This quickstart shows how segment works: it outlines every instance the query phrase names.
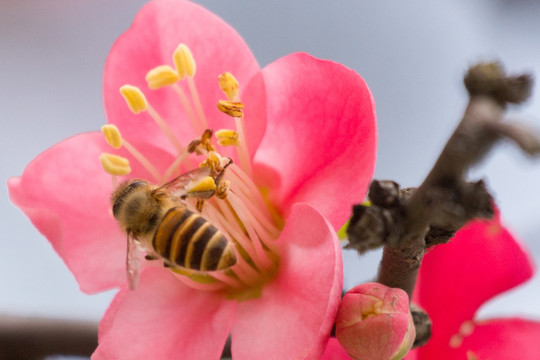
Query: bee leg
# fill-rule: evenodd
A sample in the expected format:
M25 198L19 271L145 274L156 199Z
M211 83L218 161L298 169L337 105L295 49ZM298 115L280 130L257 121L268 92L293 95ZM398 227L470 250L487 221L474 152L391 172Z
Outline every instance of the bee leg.
M231 160L230 158L228 162L226 165L225 164L221 170L214 179L215 184L218 185L220 182L225 172L226 168L232 164L233 162L232 158Z
M197 199L196 207L199 212L203 212L202 211L204 203L204 199L198 198Z
M164 261L163 266L166 268L170 268L171 266L171 265L165 262Z
M145 254L145 259L149 261L158 260L158 259L159 258L154 255L147 254L146 256Z

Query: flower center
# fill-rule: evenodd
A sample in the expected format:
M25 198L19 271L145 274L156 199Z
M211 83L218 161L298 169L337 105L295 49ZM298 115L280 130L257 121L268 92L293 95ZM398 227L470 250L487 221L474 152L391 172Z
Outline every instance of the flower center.
M216 146L212 144L212 130L208 129L207 122L193 78L196 72L195 62L188 47L182 43L173 54L175 68L165 65L153 69L145 76L149 89L169 88L177 94L194 130L203 135L184 146L171 130L167 123L149 103L140 88L128 85L121 86L120 91L133 114L147 113L165 134L177 152L176 158L162 174L149 160L127 140L122 137L115 125L103 125L102 130L109 144L116 149L123 146L152 176L155 183L162 184L168 181L182 169L191 169L196 158L199 162L199 167L208 167L213 175L198 181L186 190L185 203L189 210L197 212L219 230L234 245L237 261L235 265L224 270L214 271L199 271L177 266L170 267L180 280L189 286L204 291L224 291L229 298L243 300L258 297L264 285L276 275L279 264L279 258L275 241L281 232L281 220L260 190L254 182L244 126L243 104L238 96L239 84L231 74L225 73L218 77L219 85L228 100L219 100L217 104L218 109L231 117L234 123L234 129L221 129L215 132L218 146L235 146L240 164L235 163L220 154ZM128 159L116 155L104 153L100 157L104 169L113 176L113 186L117 185L117 176L128 175L131 171ZM177 82L186 80L188 84L189 93L184 92ZM168 196L178 196L172 193Z

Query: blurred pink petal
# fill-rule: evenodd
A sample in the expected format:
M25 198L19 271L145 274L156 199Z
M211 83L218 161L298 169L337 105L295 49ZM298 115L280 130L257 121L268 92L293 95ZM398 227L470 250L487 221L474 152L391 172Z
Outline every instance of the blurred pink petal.
M147 113L132 115L119 93L119 88L125 84L137 86L142 89L149 102L166 121L174 133L185 144L199 136L190 125L187 114L181 105L178 94L169 88L149 90L145 81L145 74L153 68L162 65L174 66L172 58L173 53L180 43L186 44L193 54L197 68L194 78L210 128L215 130L232 127L231 119L216 109L217 100L225 98L218 85L217 76L227 71L233 74L239 82L241 91L248 91L240 97L246 102L246 115L251 120L246 122L250 151L255 151L263 135L265 127L265 116L263 84L260 77L248 86L250 79L260 71L259 66L247 45L234 29L218 17L195 3L176 0L160 0L150 2L143 7L136 17L130 29L117 40L110 53L105 67L104 82L104 93L105 105L109 122L116 124L127 139L138 139L161 147L169 146L169 142ZM187 94L190 94L184 80L180 84Z
M281 249L281 258L280 271L274 280L266 285L261 298L239 303L232 331L232 350L234 360L270 358L274 360L305 359L317 359L322 352L333 324L340 298L343 281L341 251L337 237L328 221L308 204L297 204L291 209L291 214L281 235L277 241Z
M91 359L183 359L204 360L219 359L231 326L236 302L224 300L220 294L197 291L180 283L168 269L152 267L145 270L141 276L140 284L136 291L131 291L125 288L116 296L119 301L113 302L114 306L106 314L102 321L99 334L99 345Z
M472 319L479 306L490 298L519 284L531 277L534 272L529 257L524 250L501 225L498 217L490 221L473 221L459 231L455 238L448 244L435 247L424 258L420 272L420 278L417 295L418 302L431 316L433 323L433 335L427 345L422 348L421 353L429 353L431 349L439 350L441 346L448 346L448 341L452 335L456 334L463 323Z
M499 360L512 360L516 359L525 360L533 360L540 359L540 347L538 343L540 339L540 322L532 321L519 318L511 318L509 319L493 319L485 321L481 321L475 324L472 334L464 338L462 345L456 353L455 359L464 358L468 353L475 355L478 360L496 359Z
M274 182L275 200L285 215L289 212L292 205L297 202L306 202L312 205L338 230L349 217L352 204L363 202L372 177L375 163L376 138L375 110L371 94L363 79L355 72L335 62L320 60L303 53L296 53L280 59L264 68L263 72L267 88L269 120L265 136L254 161L262 163L275 170L281 179L280 183Z
M433 321L432 336L426 345L418 350L419 359L436 359L441 353L450 354L455 350L450 347L450 343L459 344L459 334L465 330L480 306L489 299L522 283L532 276L534 270L529 256L525 250L500 223L499 213L491 221L479 220L471 222L459 231L454 239L448 244L437 246L426 255L420 269L418 286L414 295L415 301L427 311ZM486 347L491 342L484 338Z
M346 352L336 338L330 338L327 344L324 352L320 360L350 360L352 359Z

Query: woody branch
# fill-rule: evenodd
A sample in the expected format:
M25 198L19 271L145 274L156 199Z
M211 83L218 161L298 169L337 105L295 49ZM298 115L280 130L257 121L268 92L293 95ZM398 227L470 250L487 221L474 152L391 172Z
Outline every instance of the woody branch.
M417 188L400 189L399 185L392 181L373 181L368 194L373 206L356 205L353 209L353 214L348 231L349 243L347 247L355 249L361 253L384 246L377 281L387 286L401 288L411 297L414 289L419 268L426 249L431 246L447 242L465 223L474 218L489 218L493 216L492 199L483 181L469 182L465 179L466 171L481 160L499 140L507 138L513 141L528 155L540 154L540 139L523 124L503 122L507 104L520 104L529 97L533 78L529 75L507 76L499 63L481 63L470 68L463 81L471 98L461 121L447 143L432 169L422 184ZM417 330L417 339L415 346L423 345L430 337L430 324L428 316L418 307L411 307Z

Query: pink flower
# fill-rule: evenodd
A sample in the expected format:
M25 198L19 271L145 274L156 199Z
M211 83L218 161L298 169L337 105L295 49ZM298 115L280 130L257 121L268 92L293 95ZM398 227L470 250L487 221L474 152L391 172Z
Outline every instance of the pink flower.
M540 348L537 343L540 338L540 322L515 317L484 320L475 319L475 314L482 304L495 296L524 282L532 276L534 272L531 260L526 251L501 224L498 212L491 221L473 221L460 230L455 238L448 244L435 247L424 258L419 275L419 280L413 300L427 311L432 320L432 336L426 345L410 353L406 359L433 359L437 358L478 360L497 359L520 359L527 360L540 359Z
M30 163L21 177L9 179L10 196L51 243L76 278L84 292L93 293L120 286L120 290L100 323L99 345L92 358L217 359L230 333L234 359L317 359L324 348L336 314L342 286L342 261L336 231L349 216L351 205L363 200L373 171L376 141L374 107L368 87L356 73L336 63L316 59L306 54L291 54L261 69L240 36L219 18L197 5L185 1L161 0L148 3L138 14L132 27L116 42L107 61L104 79L104 100L109 122L120 129L124 145L118 150L111 149L101 133L80 134L55 145ZM110 199L114 184L98 160L104 152L121 156L120 170L130 172L125 178L140 178L158 184L197 166L202 159L186 153L185 147L205 129L236 129L240 141L238 146L219 147L204 156L221 161L226 156L235 160L223 177L230 182L227 199L206 201L202 213L229 238L234 238L238 263L227 272L180 275L153 262L144 261L139 285L134 292L127 288L125 268L126 236L112 216ZM173 64L172 55L180 44L188 45L196 64L196 72L175 84L148 91L145 79L148 71L164 64L182 73L186 64ZM244 104L243 114L233 118L218 111L215 104L224 97L217 80L222 73L229 72L239 81L239 93L231 98ZM117 90L126 83L142 90L150 106L136 116L129 109Z
M531 261L526 251L500 223L500 216L498 212L492 220L472 221L459 231L449 244L440 245L428 251L421 265L414 301L425 309L432 319L432 337L425 346L413 350L407 355L406 360L446 359L451 360L485 360L492 359L503 360L520 359L527 360L540 359L540 348L537 343L540 338L540 322L532 321L517 317L482 320L475 319L475 313L482 304L493 297L522 283L531 277L534 271ZM343 360L350 359L336 339L330 339L321 360Z
M409 309L409 298L404 290L392 288L376 283L364 283L353 288L345 294L339 307L336 319L336 337L340 343L354 359L377 360L402 359L412 347L416 333L411 313Z

